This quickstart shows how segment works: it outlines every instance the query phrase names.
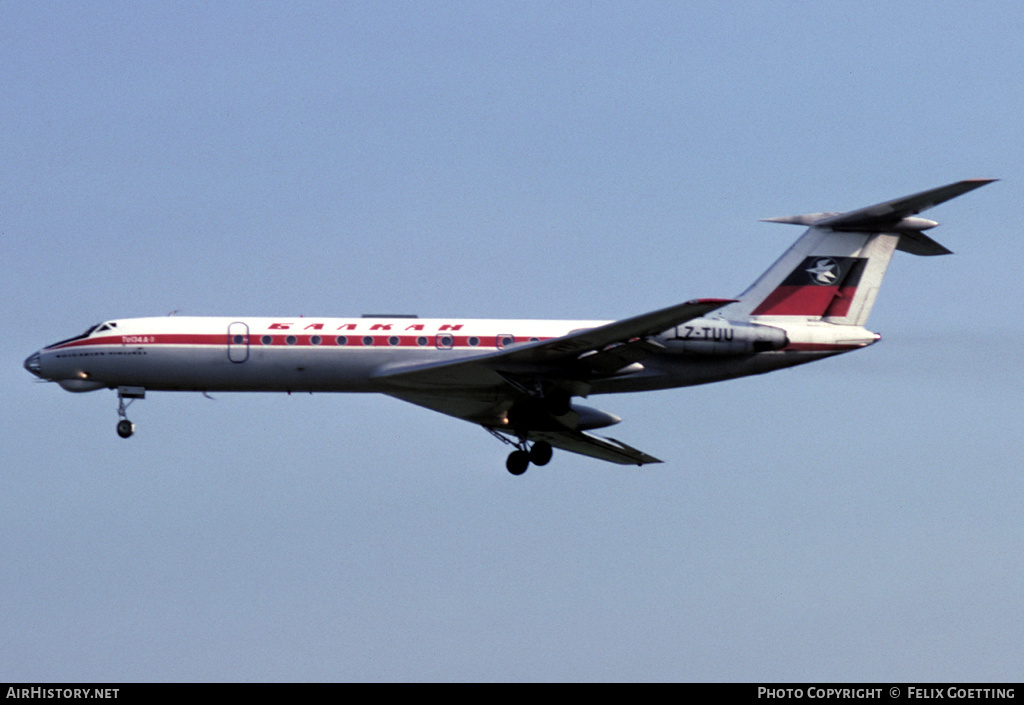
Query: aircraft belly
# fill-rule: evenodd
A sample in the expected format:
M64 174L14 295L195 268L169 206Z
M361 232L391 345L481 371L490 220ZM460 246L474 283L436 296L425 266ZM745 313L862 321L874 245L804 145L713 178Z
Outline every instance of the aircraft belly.
M249 356L241 363L229 359L225 348L179 347L175 348L138 346L130 348L112 348L91 351L90 359L77 365L91 379L102 381L108 386L140 386L150 390L227 391L332 391L343 392L376 391L367 380L384 359L378 351L325 349L321 350L279 348L270 349L251 347Z
M636 374L593 381L591 394L639 392L705 384L765 373L814 361L838 353L830 352L777 351L745 356L724 356L720 358L708 358L696 356L655 356L644 361L644 370Z

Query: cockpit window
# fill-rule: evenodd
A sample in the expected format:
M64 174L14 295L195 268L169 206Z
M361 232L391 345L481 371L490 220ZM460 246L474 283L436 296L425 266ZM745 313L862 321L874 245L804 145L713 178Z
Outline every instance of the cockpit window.
M102 324L97 324L90 327L81 334L64 340L59 341L47 347L48 349L60 346L67 343L83 339L88 337L99 329Z
M115 328L118 324L115 322L108 322L94 327L93 331L97 332L101 332L109 330ZM88 335L89 333L85 334Z

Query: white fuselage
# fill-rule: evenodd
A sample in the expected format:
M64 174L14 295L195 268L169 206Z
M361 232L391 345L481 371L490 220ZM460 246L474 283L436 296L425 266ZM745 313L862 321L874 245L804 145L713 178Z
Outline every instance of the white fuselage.
M423 319L411 317L364 317L360 318L170 317L110 320L85 334L44 348L26 361L26 367L42 378L56 381L71 392L131 386L152 390L217 391L386 392L393 388L377 379L380 374L406 365L453 361L559 337L609 321L449 319ZM859 348L875 342L878 336L864 329L811 321L795 323L791 317L783 321L764 320L773 330L785 332L776 348L754 352L736 347L752 325L718 318L696 318L655 338L666 350L590 384L590 393L628 392L692 385L771 371Z

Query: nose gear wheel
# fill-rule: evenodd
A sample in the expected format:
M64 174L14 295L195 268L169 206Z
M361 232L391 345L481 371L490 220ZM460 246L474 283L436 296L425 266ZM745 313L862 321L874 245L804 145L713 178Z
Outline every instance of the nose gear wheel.
M116 430L119 437L126 439L132 436L135 430L135 426L127 417L127 409L135 400L145 398L145 389L140 387L119 387L117 391L119 404L117 412L120 419L116 426Z

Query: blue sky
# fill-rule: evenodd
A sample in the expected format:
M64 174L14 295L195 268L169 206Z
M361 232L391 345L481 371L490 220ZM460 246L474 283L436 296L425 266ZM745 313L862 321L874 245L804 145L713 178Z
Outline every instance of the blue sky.
M1024 631L1020 462L1024 381L1020 235L1024 96L1024 14L1014 2L512 3L10 3L0 30L0 289L3 293L0 509L0 674L8 681L491 680L904 681L1019 680ZM1002 180L928 212L943 225L932 233L956 256L895 259L869 323L884 342L864 351L772 375L698 388L591 400L625 419L612 435L668 461L636 471L558 452L552 464L513 479L503 468L506 449L477 427L378 396L152 394L132 408L136 437L117 439L114 394L73 395L33 381L20 363L31 351L107 318L165 314L346 316L382 310L455 317L622 318L698 296L732 296L745 288L801 231L757 218L859 207L968 177Z

